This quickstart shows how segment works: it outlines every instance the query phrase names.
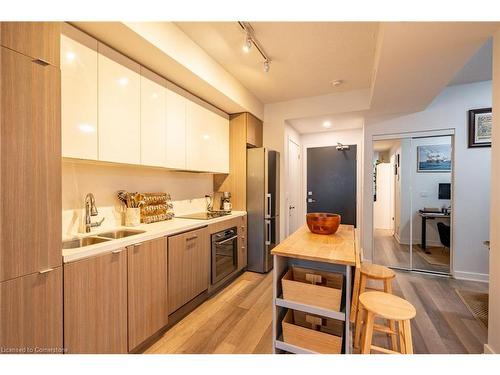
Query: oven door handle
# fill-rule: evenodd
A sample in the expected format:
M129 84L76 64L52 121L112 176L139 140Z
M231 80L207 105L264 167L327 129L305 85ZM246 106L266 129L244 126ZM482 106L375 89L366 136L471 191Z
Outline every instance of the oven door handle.
M265 245L267 246L271 245L271 221L269 220L265 220L266 231L265 235L266 235L265 241Z
M229 238L222 241L215 242L216 245L220 245L235 239L239 236L236 235L234 236L233 236Z

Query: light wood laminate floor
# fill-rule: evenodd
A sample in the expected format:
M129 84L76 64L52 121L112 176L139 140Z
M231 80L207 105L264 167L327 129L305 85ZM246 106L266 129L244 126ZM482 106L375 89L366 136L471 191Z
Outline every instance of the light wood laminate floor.
M148 353L268 353L272 353L272 273L265 275L246 272L225 289L201 305L168 331L144 352ZM488 291L488 284L456 280L443 277L402 272L397 272L397 277L394 283L394 293L403 297L412 303L418 312L412 323L413 340L415 353L482 353L487 337L487 329L475 320L455 292L454 288L483 291ZM387 337L377 334L374 340L376 344L389 347Z
M374 262L389 267L398 267L408 269L410 266L410 258L409 245L399 244L390 230L380 229L375 229L374 234ZM449 264L449 250L442 250L442 248L430 247L433 252L437 252L443 258L448 258L441 264L431 263L426 259L426 255L423 254L424 250L418 245L413 245L413 269L435 272L445 273L449 273L450 269Z

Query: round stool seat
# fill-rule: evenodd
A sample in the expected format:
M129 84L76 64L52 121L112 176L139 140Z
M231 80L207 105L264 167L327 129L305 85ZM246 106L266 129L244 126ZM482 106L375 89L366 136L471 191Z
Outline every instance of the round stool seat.
M376 264L368 263L364 262L366 263L362 263L360 271L362 275L363 274L369 277L369 278L382 280L385 279L393 279L396 275L394 271L387 267Z
M374 292L365 292L360 295L359 300L365 309L377 315L386 319L401 321L409 320L415 317L416 311L413 305L404 299L384 292L372 291Z

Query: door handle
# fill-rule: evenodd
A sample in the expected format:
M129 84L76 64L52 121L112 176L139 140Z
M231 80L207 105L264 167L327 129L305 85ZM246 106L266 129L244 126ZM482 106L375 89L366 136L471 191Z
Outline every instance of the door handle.
M265 220L266 230L266 236L265 245L270 245L271 243L270 239L271 235L271 221L269 220Z
M267 203L267 207L266 218L270 218L271 217L271 213L272 197L270 193L266 194Z
M291 206L290 204L289 209L295 209L295 206Z
M186 242L187 241L193 240L198 238L198 236L197 235L193 235L193 236L186 238Z
M54 270L53 268L50 268L46 269L39 271L39 274L45 274L50 272Z
M234 236L233 236L229 238L222 241L216 242L215 243L216 245L220 245L226 243L235 239L239 236L236 235Z
M123 248L121 249L114 250L113 249L112 254L116 254L120 253L124 250ZM135 244L134 246L136 246Z
M37 58L32 61L37 64L45 67L46 66L47 66L51 64L49 62L45 60L40 58Z

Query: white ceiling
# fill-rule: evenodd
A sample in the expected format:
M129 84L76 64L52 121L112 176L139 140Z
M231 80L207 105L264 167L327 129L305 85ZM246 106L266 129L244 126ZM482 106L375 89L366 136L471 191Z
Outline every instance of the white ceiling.
M262 66L263 60L254 47L247 55L242 50L245 34L237 22L178 22L175 24L264 103L271 103L358 89L369 87L374 61L375 46L378 24L373 22L251 22L256 37L272 60L270 72L265 73ZM330 81L339 79L345 82L340 86L332 87Z
M295 130L301 134L323 132L356 129L362 128L364 122L363 113L351 112L350 113L336 114L324 116L298 119L287 120L288 124L292 126ZM328 122L331 124L331 128L326 128L322 126L324 122Z
M492 64L493 42L491 37L466 64L457 74L449 84L449 86L491 80L492 78Z

